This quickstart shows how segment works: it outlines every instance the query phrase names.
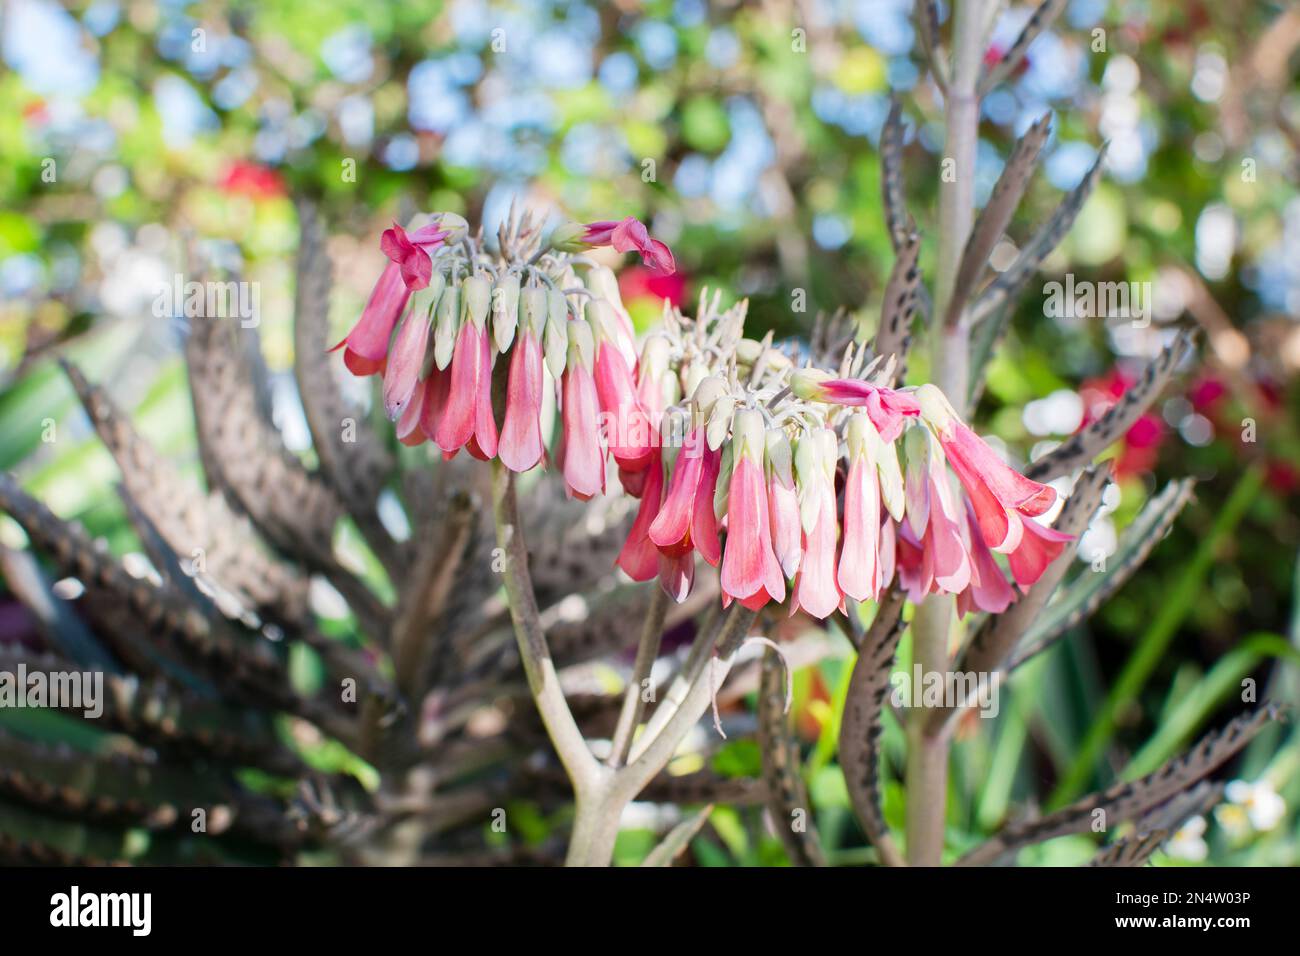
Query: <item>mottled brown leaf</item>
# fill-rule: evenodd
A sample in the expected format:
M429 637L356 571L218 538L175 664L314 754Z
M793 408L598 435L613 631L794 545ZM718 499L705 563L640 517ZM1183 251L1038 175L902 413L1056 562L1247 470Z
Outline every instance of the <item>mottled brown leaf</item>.
M912 339L913 320L917 312L921 287L921 274L918 264L920 237L913 233L907 236L898 248L897 255L886 286L881 308L881 319L873 345L875 356L894 356L896 360L894 382L901 382L905 379L907 359Z
M1051 646L1071 629L1089 617L1129 580L1167 533L1173 522L1192 496L1195 482L1189 478L1169 484L1146 505L1123 535L1115 553L1108 559L1106 570L1082 572L1062 593L1031 621L1009 666L1013 669Z
M320 464L320 471L355 521L373 550L392 571L399 561L399 549L378 518L377 500L395 466L394 457L371 427L365 414L346 399L336 379L342 364L337 353L327 351L334 343L328 341L332 268L318 211L313 204L301 200L297 205L300 227L294 310L294 371L302 404Z
M1090 169L1076 186L1062 201L1047 220L1024 246L1010 267L994 279L971 307L970 323L979 323L1004 305L1017 294L1034 272L1065 236L1100 178L1108 146L1103 145Z
M1244 748L1261 729L1280 715L1277 705L1269 703L1236 717L1224 727L1203 737L1186 753L1169 761L1155 772L1136 781L1117 783L1106 790L1088 795L1062 809L1039 818L1008 826L958 861L958 865L971 866L989 864L1024 847L1068 834L1088 831L1101 810L1107 828L1138 818L1153 808L1190 789Z
M66 362L62 365L100 438L118 464L126 491L168 544L178 554L201 566L208 576L262 616L291 627L299 626L307 616L307 581L293 567L265 553L246 517L235 513L220 494L203 494L181 475L170 462L158 455L101 387L91 384L76 366Z
M1150 858L1171 835L1168 830L1155 830L1148 832L1143 832L1117 841L1102 848L1089 863L1089 867L1139 867L1147 864Z
M1049 481L1091 461L1113 443L1119 440L1156 399L1167 385L1194 345L1191 332L1180 331L1168 345L1147 365L1138 381L1103 415L1050 452L1032 463L1025 470L1026 475L1038 481Z
M844 709L839 739L839 754L852 804L865 833L887 862L895 863L899 860L882 813L879 790L881 719L898 642L906 626L902 617L904 596L901 591L892 590L883 596L875 618L863 638L851 678Z
M784 664L778 652L765 647L762 659L758 703L758 737L762 758L763 776L767 786L769 811L776 832L792 864L799 866L823 867L826 863L813 817L809 795L800 770L801 761L798 743L793 734L787 712L787 683Z
M988 266L990 257L1008 227L1036 167L1038 156L1051 131L1050 114L1043 114L1017 142L987 202L976 220L963 252L946 319L949 325L955 323Z
M891 99L891 107L881 133L880 144L882 195L885 223L896 252L901 249L908 237L915 231L905 203L903 172L903 138L904 132L901 100L896 96Z
M1044 0L1031 16L1016 39L1001 58L991 66L986 66L978 86L979 96L983 96L1009 77L1019 65L1033 41L1050 27L1067 5L1067 0Z

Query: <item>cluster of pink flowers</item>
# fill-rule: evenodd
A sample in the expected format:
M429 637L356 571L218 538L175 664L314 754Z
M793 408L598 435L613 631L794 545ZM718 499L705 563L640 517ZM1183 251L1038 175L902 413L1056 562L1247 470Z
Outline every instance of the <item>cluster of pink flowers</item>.
M1034 584L1071 538L1036 521L1055 502L1055 491L1016 472L957 418L939 389L893 390L804 368L792 374L793 393L811 401L852 409L841 430L825 426L804 429L792 440L785 426L772 424L762 405L734 410L727 444L716 448L701 429L717 406L718 379L704 379L691 402L694 426L681 450L660 449L659 464L647 480L638 515L618 563L636 581L658 577L668 593L680 601L689 590L695 564L693 552L720 569L724 605L735 600L754 610L774 601L821 619L844 607L845 599L874 600L895 581L915 602L932 593L955 594L960 612L1005 610L1017 595L993 554L1005 553L1013 581L1023 589ZM720 528L726 531L725 548L719 545Z
M701 348L681 336L683 318L646 337L639 351L612 272L585 262L585 285L561 288L577 276L562 254L599 245L638 252L652 270L674 271L673 254L634 219L559 227L551 236L550 275L535 267L541 252L522 264L499 260L495 268L445 252L465 237L464 220L445 215L410 233L395 225L381 242L389 262L356 327L340 346L354 374L383 374L383 400L404 444L432 441L448 459L463 449L522 473L548 460L542 413L549 387L561 424L556 460L570 494L584 500L604 491L610 458L623 489L641 502L617 565L635 581L655 579L678 602L692 590L698 558L719 569L723 601L757 609L772 601L823 619L850 600L870 601L895 584L917 602L932 592L954 594L960 611L1003 612L1018 595L994 554L1003 554L1013 582L1022 589L1034 584L1071 538L1036 521L1054 504L1055 490L1018 474L964 423L935 386L895 389L794 365L769 345L740 339L743 310L722 347ZM509 354L504 413L499 429L491 395L494 365ZM744 380L735 373L742 342L758 349Z
M608 449L625 474L625 488L636 489L650 461L652 428L634 388L631 369L638 365L631 319L618 303L616 281L608 269L592 268L587 293L592 302L584 317L541 271L519 266L492 272L471 259L439 255L466 238L467 226L462 218L444 213L412 232L396 224L382 235L381 248L389 260L353 330L334 349L343 349L345 366L357 376L382 375L384 404L404 445L433 441L448 459L463 448L479 460L498 458L513 471L529 471L545 458L542 424L546 366L559 387L564 439L559 458L571 494L584 499L604 490L605 469L599 415L617 417L630 441L610 441ZM639 251L651 268L675 270L671 252L634 219L560 229L570 234L565 247L611 245L622 251ZM509 355L506 408L499 428L493 408L492 381L497 358Z

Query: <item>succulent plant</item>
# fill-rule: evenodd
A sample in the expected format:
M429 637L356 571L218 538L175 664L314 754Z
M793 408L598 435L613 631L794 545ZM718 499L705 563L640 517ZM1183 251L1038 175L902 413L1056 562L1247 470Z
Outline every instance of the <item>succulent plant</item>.
M1046 118L1027 129L977 217L969 184L979 95L1003 78L1062 5L1049 0L1001 61L980 71L976 30L957 18L951 73L935 59L958 176L943 194L934 293L922 285L917 229L903 202L903 104L895 102L881 139L886 226L897 256L876 318L821 320L806 344L745 336L746 305L703 294L694 317L666 307L662 323L638 341L612 273L584 251L606 245L670 272L673 254L633 219L543 229L540 218L513 210L491 243L450 214L384 232L387 266L338 363L326 349L331 273L316 210L302 202L294 324L295 380L314 444L311 459L288 452L266 408L267 378L254 329L206 317L192 321L184 349L206 490L193 485L138 434L104 389L64 366L88 416L122 472L118 490L151 568L138 574L4 477L0 505L25 530L31 549L6 553L5 579L43 625L43 647L0 646L0 672L104 674L104 712L91 720L70 706L37 732L0 733L0 854L29 861L264 862L322 858L352 863L610 862L624 808L638 799L706 809L682 816L646 862L672 863L718 802L764 804L792 863L825 864L786 708L789 676L780 645L758 634L786 618L843 634L857 653L840 717L839 756L851 802L877 863L905 862L880 804L881 728L891 706L908 732L906 861L941 862L948 745L973 696L897 706L890 693L899 639L911 627L914 663L928 673L1002 679L1055 642L1126 582L1191 497L1191 482L1174 482L1149 502L1106 570L1069 574L1076 540L1100 507L1109 472L1097 459L1155 399L1194 351L1190 335L1176 334L1126 398L1070 440L1017 471L966 425L1015 297L1069 228L1101 173L1102 157L1003 270L990 277L989 257L1013 220L1050 129ZM1142 864L1180 824L1219 797L1208 777L1277 714L1266 703L1205 738L1155 773L1011 822L955 861L969 866L1007 861L1027 845L1105 825L1097 865ZM664 771L734 668L756 670L761 780ZM495 841L509 802L524 798L574 817L567 840ZM903 384L918 330L933 344L933 383ZM374 413L349 404L337 365L370 380ZM573 680L572 666L604 660L623 678L621 687ZM337 536L358 535L374 563L362 570L339 559ZM319 593L333 591L349 608L345 629L318 616ZM81 587L75 603L57 596L35 554ZM926 51L937 50L936 18L920 17ZM664 643L667 632L689 641L684 655ZM1066 500L1048 527L1057 489ZM394 534L393 509L410 529Z

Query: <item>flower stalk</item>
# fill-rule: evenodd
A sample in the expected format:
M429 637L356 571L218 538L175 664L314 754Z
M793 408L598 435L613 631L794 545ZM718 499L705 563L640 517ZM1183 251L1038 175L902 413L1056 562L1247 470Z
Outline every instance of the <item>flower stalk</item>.
M934 382L964 412L969 392L970 329L958 313L955 323L946 321L960 260L974 220L974 173L979 113L978 79L988 21L988 0L958 0L954 16L952 75L947 89L945 160L951 160L951 176L944 176L940 187L939 247L931 346ZM911 865L938 866L942 859L945 818L949 741L946 729L927 729L930 714L921 706L909 715L906 796L907 857ZM949 649L954 600L949 594L933 594L920 605L912 625L914 659L927 671L943 672L949 670Z

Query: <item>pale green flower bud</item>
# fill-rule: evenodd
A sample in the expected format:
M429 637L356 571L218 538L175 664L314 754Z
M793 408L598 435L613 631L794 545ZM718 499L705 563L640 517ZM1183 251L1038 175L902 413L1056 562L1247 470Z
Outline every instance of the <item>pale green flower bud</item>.
M732 425L733 412L735 408L735 400L729 395L724 395L716 399L707 419L706 434L706 440L710 450L717 450L724 442Z
M845 435L848 457L850 464L857 458L861 456L869 457L878 448L880 441L878 433L866 413L856 413L849 417L845 431Z
M492 297L492 331L497 350L502 353L508 350L513 340L518 322L518 310L520 295L520 280L516 273L507 273L495 282Z
M436 216L440 229L449 233L444 242L449 245L459 242L467 236L469 229L467 221L459 215L454 213L445 212Z
M762 342L747 338L742 338L736 345L736 356L739 363L752 366L761 356L764 350Z
M734 461L733 445L729 443L722 448L719 474L714 493L714 510L716 519L720 521L726 516L729 502L729 493Z
M942 391L932 384L925 384L916 389L914 397L921 409L921 417L929 424L941 433L948 433L960 419Z
M700 384L709 374L709 368L702 362L695 361L688 364L685 370L685 395L694 396Z
M805 532L811 534L815 527L821 503L820 487L824 470L822 463L822 444L815 433L801 435L794 447L794 466L796 475L801 526Z
M434 333L434 361L439 370L446 369L451 362L460 325L460 290L457 286L449 285L440 297L436 310Z
M585 251L589 246L581 241L582 237L586 232L586 228L584 224L573 221L569 221L557 226L552 232L549 239L550 246L557 251L575 253Z
M411 294L409 308L412 317L420 316L431 320L446 285L445 277L440 273L435 271L431 277L429 285L422 289L416 290Z
M576 319L569 322L567 328L568 352L568 362L581 364L584 368L591 370L594 366L594 356L595 350L594 337L589 323L583 319Z
M671 358L671 344L664 334L652 334L647 337L642 347L639 366L641 376L647 376L656 381L663 379L668 372Z
M904 432L902 444L905 461L904 484L906 504L905 513L910 528L918 539L923 535L928 524L930 503L928 482L934 439L926 427L918 425L909 428Z
M766 429L762 413L755 409L743 408L736 411L732 418L732 444L736 447L735 457L737 462L741 456L747 456L761 467L764 462L766 442Z
M618 313L624 311L623 305L616 275L612 270L604 266L597 265L590 268L587 273L586 284L595 298L607 300Z
M794 371L791 376L790 383L791 391L798 397L806 400L817 401L825 401L825 391L820 385L831 378L830 374L815 368L801 368Z
M464 279L461 284L462 296L462 321L467 319L480 328L484 326L489 312L491 301L491 285L484 275L474 274Z
M820 428L814 433L820 447L821 462L825 476L833 482L837 463L840 457L839 440L834 430L829 428Z
M791 446L784 429L778 428L768 428L766 434L766 457L771 472L783 486L789 487L793 485L793 456Z
M529 286L522 291L521 298L520 320L524 328L539 337L543 331L548 314L547 290L540 286Z
M561 291L553 289L548 291L547 301L548 311L544 337L544 351L546 364L553 377L558 381L565 370L568 347L568 307L565 297Z
M602 298L589 301L586 308L586 314L591 324L594 338L597 343L606 342L617 344L618 338L618 318L614 310L614 306L607 300Z
M719 400L727 395L727 386L725 382L720 376L710 375L702 378L694 385L691 392L693 404L700 421L707 420Z

